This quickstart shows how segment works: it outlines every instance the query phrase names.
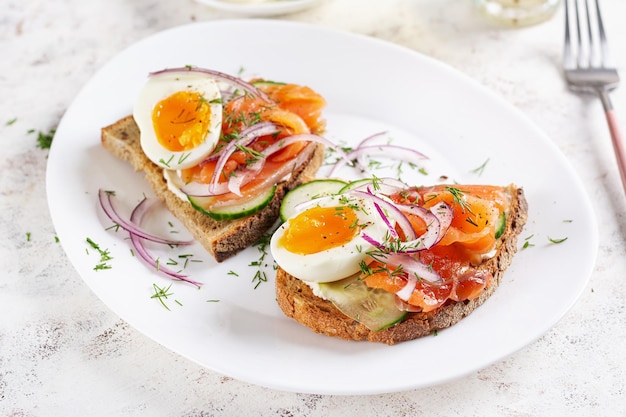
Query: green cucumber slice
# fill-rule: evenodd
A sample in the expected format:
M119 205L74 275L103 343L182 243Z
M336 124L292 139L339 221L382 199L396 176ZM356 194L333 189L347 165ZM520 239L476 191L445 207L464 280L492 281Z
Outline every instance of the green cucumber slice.
M495 238L498 239L504 234L506 227L506 213L502 212L498 218L498 222L495 233Z
M359 273L352 276L335 282L325 283L319 283L319 289L323 297L333 303L337 309L347 316L357 321L373 331L380 331L401 322L408 313L397 308L395 302L395 294L390 293L380 289L375 289L368 287L359 277Z
M280 213L280 219L284 222L289 218L295 215L296 211L295 207L299 204L320 197L337 194L346 184L344 181L331 179L320 179L305 183L289 191L285 196L281 204Z
M188 196L190 202L195 209L216 220L229 220L236 219L248 216L262 209L268 205L274 196L276 188L275 185L257 196L240 204L226 207L222 207L215 209L210 208L215 199L214 197L198 197Z

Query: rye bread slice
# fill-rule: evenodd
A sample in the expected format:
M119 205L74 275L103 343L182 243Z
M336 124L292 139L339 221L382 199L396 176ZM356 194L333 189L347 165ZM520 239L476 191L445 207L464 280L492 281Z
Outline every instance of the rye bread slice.
M511 208L507 216L505 231L497 246L495 256L482 262L477 268L489 271L494 276L491 284L476 299L457 302L450 300L440 308L427 313L410 313L401 323L377 332L370 330L363 325L341 313L331 302L315 296L309 286L302 281L290 275L279 267L276 276L276 296L278 304L285 315L310 328L317 333L350 340L380 342L390 345L401 342L416 339L430 334L436 330L444 329L455 324L468 315L487 300L500 284L505 271L511 263L517 250L517 240L526 222L528 206L522 189L509 185L508 191L511 195Z
M149 160L142 150L140 143L140 132L132 116L128 116L102 129L101 138L103 147L117 157L131 164L136 171L143 172L147 181L157 197L162 199L169 210L207 250L219 263L258 241L274 224L279 215L280 205L286 192L295 187L314 178L317 171L323 162L325 149L323 145L311 142L303 151L309 154L308 160L293 171L289 178L279 184L272 200L265 208L247 217L234 220L215 220L194 209L190 203L182 200L169 190L161 168Z

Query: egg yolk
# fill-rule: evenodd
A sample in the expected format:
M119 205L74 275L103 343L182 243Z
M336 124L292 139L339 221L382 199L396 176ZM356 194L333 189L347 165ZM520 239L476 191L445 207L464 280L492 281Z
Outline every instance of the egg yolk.
M342 206L337 207L315 207L301 213L289 221L289 226L279 240L279 244L290 252L303 255L312 254L343 245L349 242L358 234L360 229L357 215L353 208Z
M209 129L211 112L210 104L200 93L185 91L179 91L160 101L154 108L152 115L152 120L155 133L160 144L167 149L174 152L187 151L196 147L203 142Z

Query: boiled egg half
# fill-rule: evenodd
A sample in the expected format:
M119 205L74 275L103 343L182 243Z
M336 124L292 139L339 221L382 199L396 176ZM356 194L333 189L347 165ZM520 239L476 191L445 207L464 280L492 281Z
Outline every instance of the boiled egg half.
M313 282L330 282L342 279L360 271L362 262L369 263L371 259L369 254L376 248L362 237L363 232L378 241L383 241L390 231L380 217L371 201L361 197L344 194L318 198L314 205L290 218L278 228L271 238L270 247L272 255L277 264L288 273L304 281Z
M188 72L165 72L150 77L140 92L134 107L133 116L140 130L142 148L147 157L156 164L166 169L173 170L183 169L196 165L212 153L220 137L222 118L221 94L216 82L207 74Z

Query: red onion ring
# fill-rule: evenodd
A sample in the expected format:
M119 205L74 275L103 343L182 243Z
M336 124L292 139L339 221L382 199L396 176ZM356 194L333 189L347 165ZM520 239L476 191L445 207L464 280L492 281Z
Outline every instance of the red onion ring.
M356 148L360 148L365 145L372 141L382 137L386 135L389 132L385 131L383 131L371 135L367 137L360 141L356 147Z
M134 250L147 265L153 268L158 272L166 275L172 278L184 281L199 287L203 284L201 283L190 279L185 275L176 272L164 266L161 266L156 259L152 256L144 245L143 238L136 234L129 231L131 244ZM131 222L141 228L141 226L144 216L161 200L144 198L134 209L131 214L130 219Z
M277 184L283 180L289 175L298 167L308 160L312 152L314 152L314 148L307 147L300 152L295 158L283 164L275 171L261 182L246 190L246 195L256 196L271 187ZM224 208L241 204L241 200L234 198L232 199L226 199L222 201L216 201L214 208Z
M112 199L113 193L100 189L99 188L98 196L100 204L104 212L113 222L128 232L150 241L157 243L172 245L188 245L193 243L193 241L182 241L169 239L154 235L143 230L137 225L127 221L118 214L118 211L114 204Z
M416 238L415 232L410 222L404 213L394 204L383 198L372 193L358 190L352 190L347 193L358 196L369 200L385 208L389 214L387 214L382 210L378 211L383 220L390 230L391 235L397 238L398 236L394 227L389 220L389 215L398 224L405 235L408 239L412 240Z
M407 273L407 277L414 275L417 279L422 279L430 283L439 285L443 283L442 277L428 265L425 264L411 256L406 254L396 253L390 253L386 254L382 254L376 258L384 259L385 263L393 267L402 265L403 270Z
M190 182L181 187L181 191L187 195L192 196L201 196L201 197L222 195L232 191L229 182L219 183L219 176L223 169L228 159L235 151L237 145L248 146L261 136L272 134L277 132L277 126L271 122L261 122L243 130L239 138L234 139L225 146L218 152L210 156L206 161L219 158L210 183L208 184L196 182ZM243 172L238 170L234 175L242 175L239 189L253 179L253 176L243 175Z
M319 135L303 133L304 134L296 134L280 140L269 146L261 152L267 157L268 157L275 153L292 144L303 141L320 143L333 150L339 154L346 162L350 163L350 159L346 159L346 153L331 141Z
M428 210L418 206L407 206L399 205L399 210L414 214L422 218L427 223L427 231L420 236L410 241L405 242L406 248L405 253L413 253L430 248L438 243L443 237L450 226L454 216L453 209L446 203L442 201Z
M220 158L223 152L227 149L229 144L236 140L237 140L237 145L248 146L255 142L259 137L268 134L273 134L279 131L278 125L268 121L260 122L245 128L239 133L239 137L230 142L224 146L217 152L213 153L206 158L201 164L205 162ZM256 131L261 130L261 133ZM271 130L273 126L274 130ZM264 132L270 132L268 133L262 133Z
M237 77L231 76L231 75L214 70L197 67L185 66L187 67L169 68L149 73L149 76L155 76L166 73L185 72L194 72L207 74L212 76L217 80L241 89L260 98L265 101L271 102L271 99L262 91L257 88L253 85Z
M337 161L331 170L328 176L333 176L335 172L347 163L354 167L356 167L363 172L368 172L364 158L365 156L378 155L399 159L399 160L414 163L418 160L429 159L426 155L414 149L401 146L388 144L370 145L365 144L381 136L385 132L373 135L361 141L358 146L346 154L342 161Z
M413 274L408 274L407 278L408 280L405 286L400 290L396 292L397 296L404 301L408 301L416 287L418 282L418 277Z
M257 138L261 136L272 134L277 132L276 126L272 123L265 125L265 124L249 133L231 141L223 148L211 180L209 184L209 191L214 192L217 186L224 167L229 158L235 151L238 145L242 145L242 143L249 143L251 138Z
M397 239L400 237L388 217L380 206L377 202L373 202L373 205L387 227L390 235L392 239Z
M228 190L234 194L242 197L241 187L249 182L261 171L265 164L266 158L258 158L254 163L247 167L241 170L237 170L233 175L231 175L228 181Z
M241 188L254 179L254 175L249 174L262 170L262 166L256 164L292 144L305 141L319 143L329 146L334 147L335 145L327 139L321 136L313 134L296 134L283 139L269 146L260 152L264 158L259 158L259 160L250 166L242 169L235 172L235 180L231 177L227 183L204 184L195 182L188 183L181 187L181 191L186 194L192 196L214 196L221 195L231 192L241 196ZM257 136L274 133L265 133L277 125L269 122L265 126L254 131L250 134ZM222 169L228 156L236 149L234 144L231 149L225 151L221 157L225 159L221 165L218 161L215 172ZM283 167L269 177L278 179L269 186L274 185L288 173ZM294 159L294 168L300 165L309 154L300 152Z

